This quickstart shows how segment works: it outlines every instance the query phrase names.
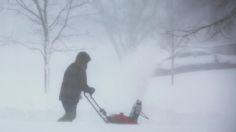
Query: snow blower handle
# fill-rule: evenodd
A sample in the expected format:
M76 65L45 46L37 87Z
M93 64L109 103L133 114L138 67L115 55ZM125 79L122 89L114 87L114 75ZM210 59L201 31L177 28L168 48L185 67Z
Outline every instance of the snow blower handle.
M108 122L107 119L106 111L100 107L92 96L93 95L89 94L90 95L90 99L86 94L86 92L84 92L84 95L85 97L94 109L99 116L100 116L102 120L105 120L103 121L107 123Z
M100 105L99 106L96 100L95 100L91 94L90 93L90 97L97 107L99 108L99 112L100 112L105 116L107 116L107 111L106 113L105 109L101 108Z
M95 100L91 94L90 95L89 93L90 97L95 104L99 109L99 110L103 110L106 111L104 109L100 107L100 104L99 106L96 100Z
M149 116L148 118L141 110L140 116L141 116L146 119L149 120Z
M102 108L101 107L99 111L104 115L107 116L107 112Z

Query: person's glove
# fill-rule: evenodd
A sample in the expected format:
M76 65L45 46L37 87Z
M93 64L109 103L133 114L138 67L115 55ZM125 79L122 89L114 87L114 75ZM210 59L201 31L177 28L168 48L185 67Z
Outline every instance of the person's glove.
M90 87L88 91L88 92L91 96L95 91L95 88L91 87Z

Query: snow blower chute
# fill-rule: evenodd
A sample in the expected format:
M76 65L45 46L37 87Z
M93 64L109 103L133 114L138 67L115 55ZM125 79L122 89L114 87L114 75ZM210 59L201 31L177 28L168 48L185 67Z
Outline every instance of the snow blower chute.
M145 119L149 119L142 111L142 102L139 100L137 100L135 104L132 108L131 112L129 116L127 116L122 113L116 114L112 114L108 116L106 111L102 108L101 108L93 97L89 93L89 96L86 95L86 93L84 93L85 98L86 98L91 105L99 116L100 116L103 121L107 123L122 124L138 124L138 117L141 116L145 118Z

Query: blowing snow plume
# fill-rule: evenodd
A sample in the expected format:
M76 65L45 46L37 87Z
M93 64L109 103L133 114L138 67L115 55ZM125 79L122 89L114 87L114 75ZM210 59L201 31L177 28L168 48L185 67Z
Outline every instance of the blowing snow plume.
M125 85L123 88L133 90L129 92L134 94L130 95L134 100L136 99L140 99L142 100L145 95L149 81L157 67L158 63L163 59L165 55L163 53L155 52L157 51L157 47L153 46L140 46L137 50L137 51L132 53L122 62L121 66L122 72L124 78L121 78L122 84L126 84Z

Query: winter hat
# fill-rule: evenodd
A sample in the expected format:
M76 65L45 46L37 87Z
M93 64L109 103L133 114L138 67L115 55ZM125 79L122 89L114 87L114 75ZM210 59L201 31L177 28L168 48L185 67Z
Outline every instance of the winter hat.
M83 51L84 52L79 52L76 58L76 62L79 63L88 63L91 59L88 53L87 53Z

